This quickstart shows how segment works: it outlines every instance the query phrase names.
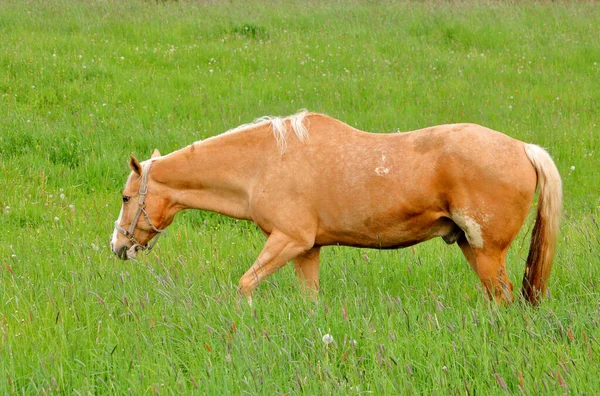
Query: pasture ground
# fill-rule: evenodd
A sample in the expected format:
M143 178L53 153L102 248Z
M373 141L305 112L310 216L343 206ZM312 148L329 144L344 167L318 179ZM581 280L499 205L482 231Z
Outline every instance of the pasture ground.
M22 394L173 394L197 392L211 394L497 394L591 394L600 389L600 226L600 124L600 10L597 3L393 2L335 2L301 1L225 2L10 0L0 2L0 390ZM287 115L303 108L329 114L363 130L379 132L405 131L441 123L473 121L548 148L562 174L565 194L564 219L548 299L536 310L519 302L501 310L487 302L475 276L457 248L437 240L403 250L385 252L337 247L323 249L322 294L317 304L300 297L292 265L285 268L259 287L252 308L238 298L235 285L261 249L263 238L251 224L201 212L182 213L154 251L137 262L117 262L107 245L117 215L130 152L144 160L155 147L166 153L266 114ZM515 287L520 286L528 245L531 218L510 250L508 268ZM335 339L330 345L321 341L326 333Z

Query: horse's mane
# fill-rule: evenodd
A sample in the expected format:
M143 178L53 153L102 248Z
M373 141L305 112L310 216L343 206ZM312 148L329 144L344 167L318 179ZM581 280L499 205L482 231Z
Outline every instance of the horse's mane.
M265 125L270 124L274 136L277 142L277 145L283 155L287 146L287 140L289 129L286 124L288 120L292 130L300 141L306 141L309 137L307 128L304 124L304 119L310 114L307 110L303 110L295 114L286 117L272 116L264 116L254 120L252 123L244 124L229 130L218 136L228 134L241 132L252 128Z

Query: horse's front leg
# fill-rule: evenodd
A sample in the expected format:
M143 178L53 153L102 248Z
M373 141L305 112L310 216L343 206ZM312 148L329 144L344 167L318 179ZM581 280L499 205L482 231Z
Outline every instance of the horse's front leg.
M268 238L260 254L255 262L251 267L241 278L239 284L239 290L251 303L252 299L252 293L261 281L265 279L282 267L288 262L309 251L313 246L314 241L309 242L308 239L301 236L289 236L275 229Z
M295 258L294 263L295 268L300 284L301 290L309 295L316 300L318 296L319 282L320 246L315 246L307 252Z

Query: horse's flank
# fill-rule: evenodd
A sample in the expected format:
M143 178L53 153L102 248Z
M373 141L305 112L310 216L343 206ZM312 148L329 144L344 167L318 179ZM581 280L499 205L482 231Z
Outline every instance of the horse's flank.
M547 174L544 196L560 196L560 179L551 160L541 149L535 151L537 162L529 158L524 143L492 130L473 124L444 125L407 133L375 134L360 131L332 118L314 113L302 112L289 117L262 118L212 138L199 142L166 156L153 159L149 180L148 211L160 229L166 227L179 210L191 208L208 210L255 222L269 238L257 260L240 282L240 289L248 297L259 282L290 260L294 261L299 277L314 290L318 285L319 247L334 244L379 248L394 248L407 246L440 236L448 243L457 243L491 295L502 302L512 300L512 287L505 270L506 252L522 225L532 202L539 175ZM543 292L547 281L556 233L538 232L534 246L545 246L541 261L545 262L543 271L526 278L534 282L526 296L533 302L535 293ZM543 224L556 220L561 199L540 199L540 203L555 202L538 217ZM135 195L137 185L133 176L128 183L124 194ZM129 210L123 210L120 226L127 225Z

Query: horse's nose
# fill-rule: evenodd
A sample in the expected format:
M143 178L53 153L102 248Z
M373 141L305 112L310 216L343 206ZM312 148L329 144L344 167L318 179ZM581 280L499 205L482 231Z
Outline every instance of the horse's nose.
M127 246L123 246L119 251L118 253L118 257L123 260L127 260L128 259L127 252L128 249Z
M127 260L127 250L128 250L127 246L123 246L117 250L116 246L111 241L111 248L113 252L119 259L123 260Z

